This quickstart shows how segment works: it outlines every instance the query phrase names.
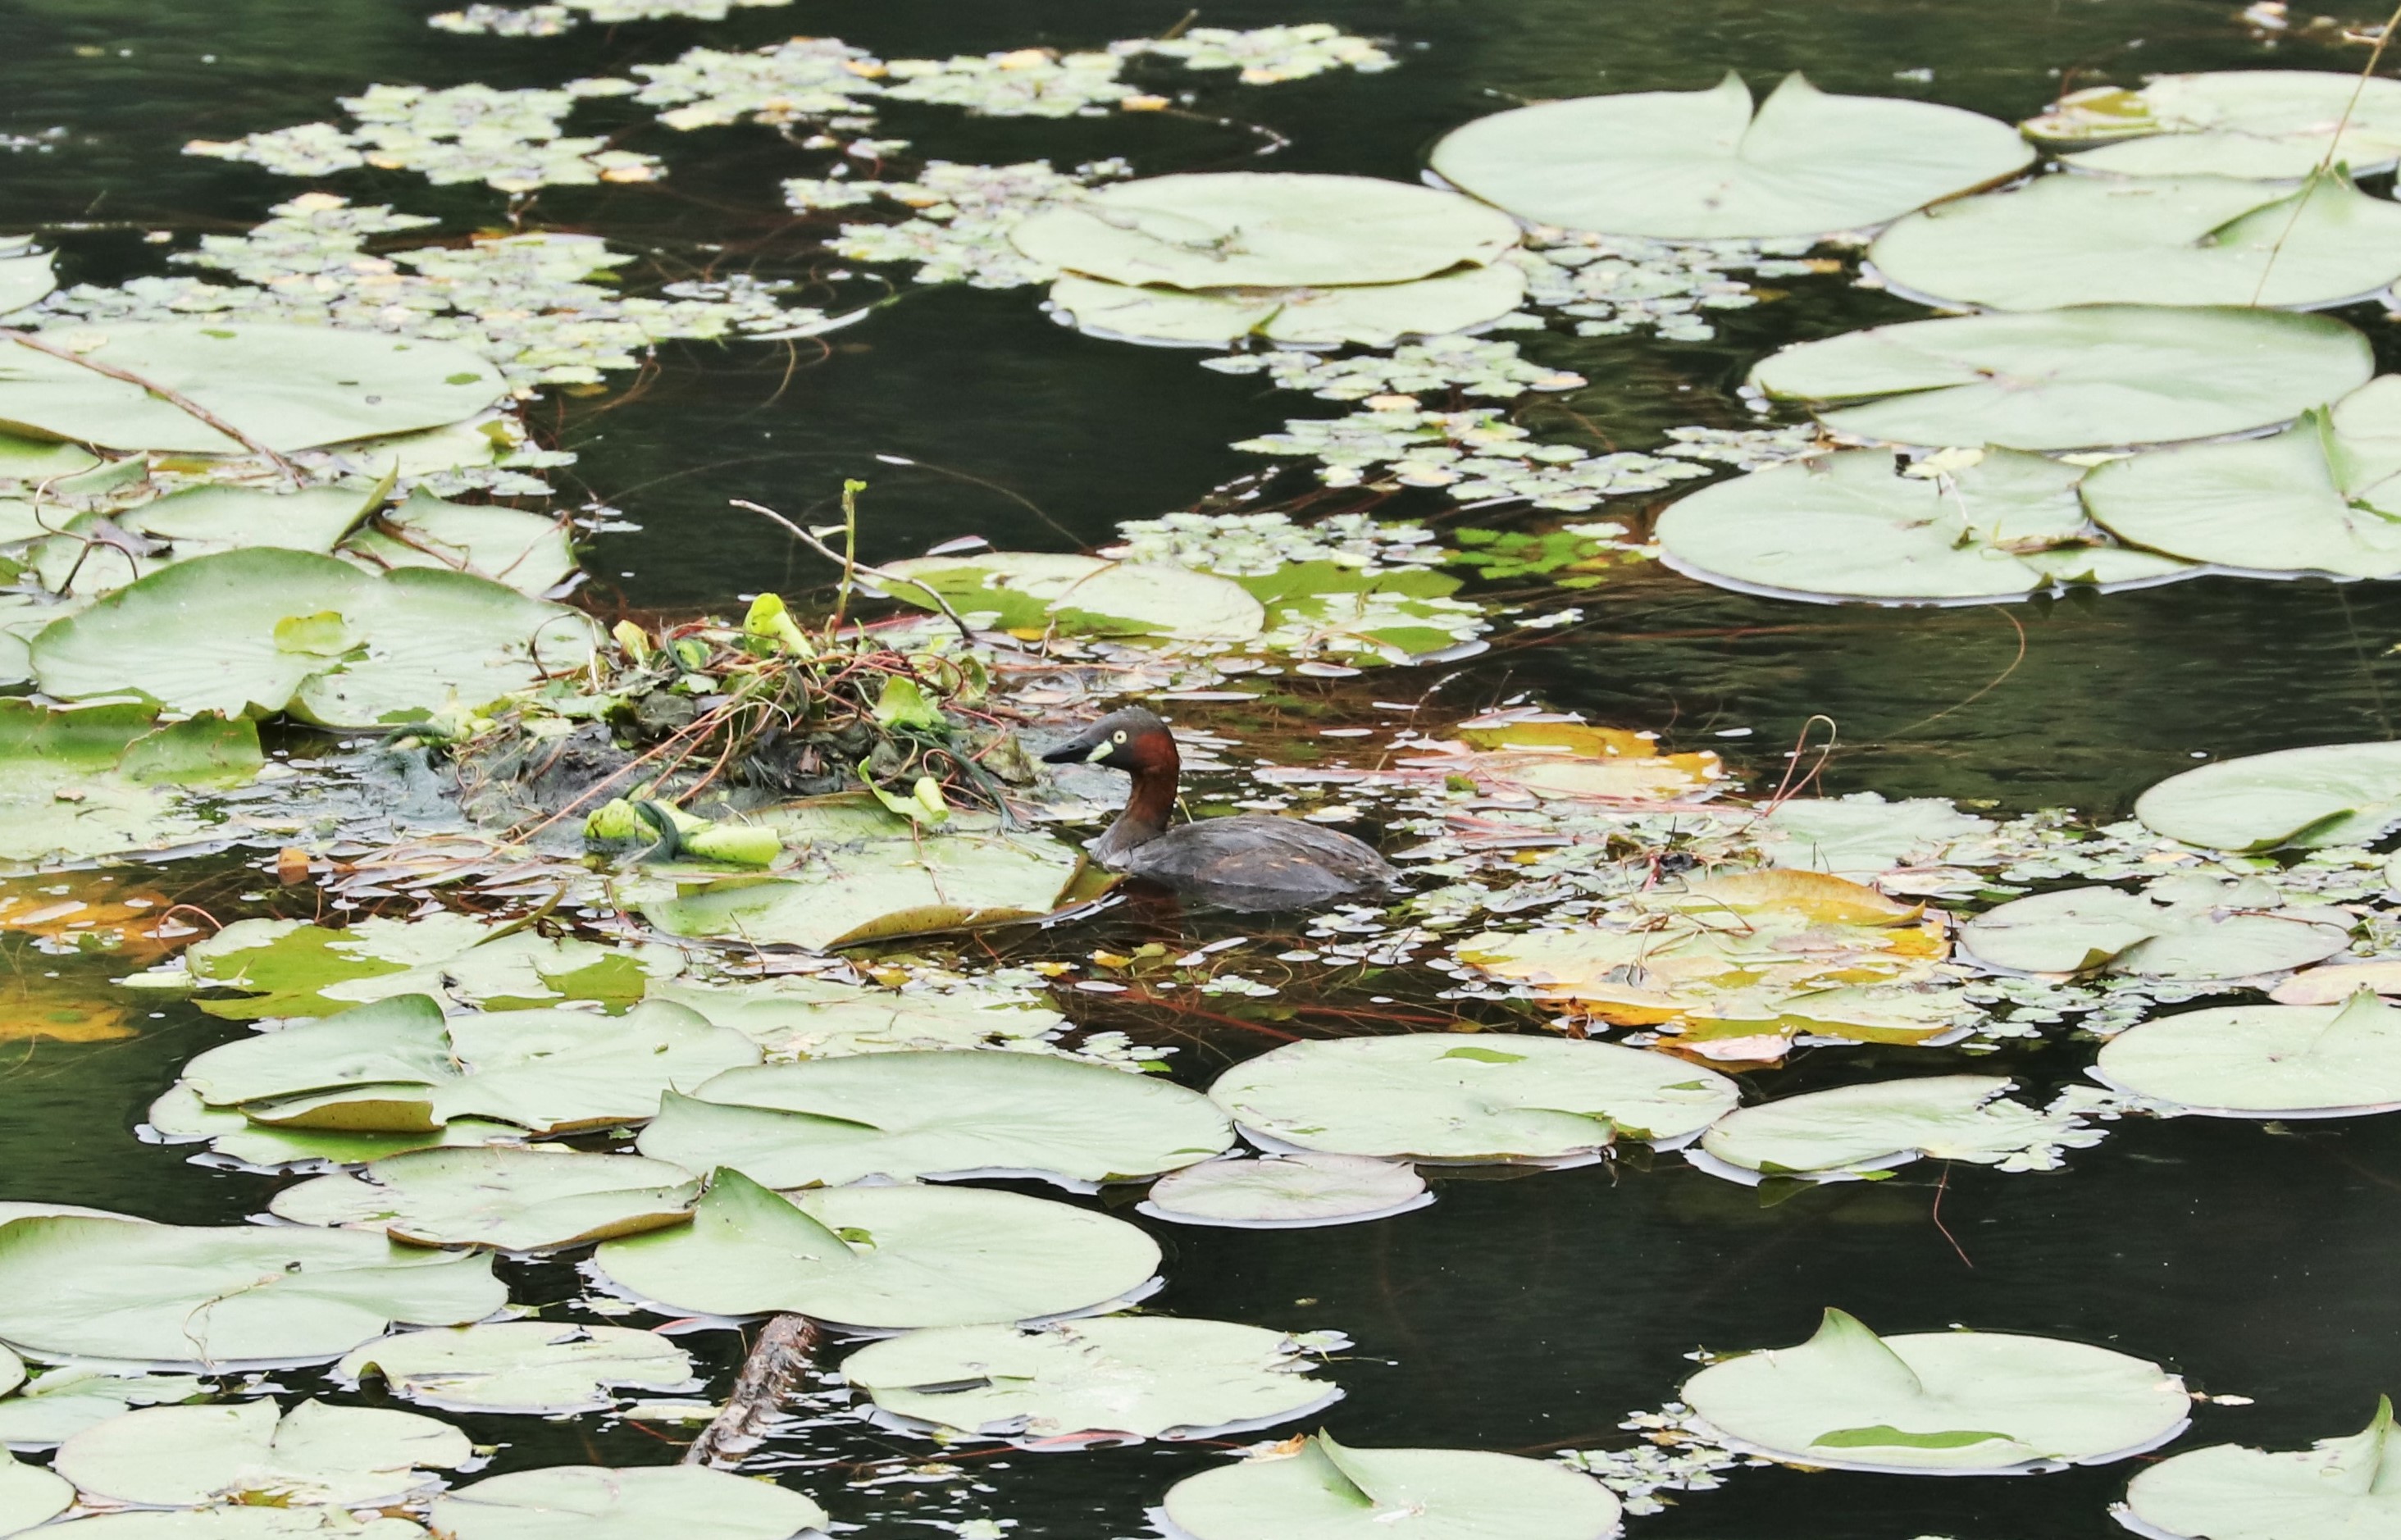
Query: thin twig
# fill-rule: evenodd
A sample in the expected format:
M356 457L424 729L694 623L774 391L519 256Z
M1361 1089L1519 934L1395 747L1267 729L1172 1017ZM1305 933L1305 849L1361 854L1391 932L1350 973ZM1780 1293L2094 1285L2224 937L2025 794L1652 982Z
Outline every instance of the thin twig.
M15 328L0 328L0 337L44 354L135 386L183 411L268 461L296 486L305 479L297 467L281 454L185 394L134 372L97 361Z
M1946 1161L1937 1185L1931 1210L1931 1217L1935 1227L1967 1267L1973 1271L1974 1264L1942 1219L1941 1213L1942 1199L1947 1189L1950 1162Z
M962 640L971 647L977 644L975 633L947 600L930 586L869 564L849 562L809 531L775 511L744 499L729 500L731 505L766 516L816 553L849 571L862 571L885 583L899 584L924 591L958 631Z
M740 1368L725 1406L686 1450L680 1464L731 1469L764 1439L766 1427L810 1363L818 1335L816 1326L798 1314L779 1313L769 1319Z

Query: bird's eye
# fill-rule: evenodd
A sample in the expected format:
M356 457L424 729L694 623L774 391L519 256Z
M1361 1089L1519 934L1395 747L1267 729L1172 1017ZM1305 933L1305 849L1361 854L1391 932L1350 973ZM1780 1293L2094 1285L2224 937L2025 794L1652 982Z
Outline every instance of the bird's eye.
M1118 744L1122 744L1127 741L1127 735L1125 731L1119 730L1113 733L1113 740Z

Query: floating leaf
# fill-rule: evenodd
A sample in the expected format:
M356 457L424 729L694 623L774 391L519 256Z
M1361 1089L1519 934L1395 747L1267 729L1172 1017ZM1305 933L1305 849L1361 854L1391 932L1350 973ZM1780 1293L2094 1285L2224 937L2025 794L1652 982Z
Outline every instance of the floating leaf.
M2058 1163L2056 1148L2096 1144L2102 1135L2065 1112L2038 1112L2004 1097L2012 1083L2005 1077L1954 1075L1866 1083L1791 1096L1731 1111L1703 1134L1695 1164L1715 1174L1755 1184L1763 1176L1831 1178L1895 1167L1920 1157L2002 1166L2006 1169L2047 1169Z
M1421 1176L1407 1163L1337 1154L1301 1152L1251 1159L1230 1157L1208 1161L1165 1176L1153 1185L1140 1210L1152 1217L1180 1223L1250 1229L1297 1229L1358 1222L1390 1217L1432 1204L1434 1199Z
M1309 1376L1314 1362L1300 1344L1280 1332L1219 1321L1142 1316L1094 1318L1025 1331L1003 1325L940 1327L871 1343L843 1360L842 1376L886 1412L958 1434L1049 1441L1118 1436L1136 1438L1212 1437L1266 1426L1318 1410L1341 1396L1340 1389Z
M681 1349L658 1333L619 1327L528 1321L509 1321L399 1334L368 1343L341 1359L335 1373L355 1382L375 1376L394 1393L425 1405L451 1410L556 1415L607 1409L616 1404L610 1391L618 1386L669 1393L696 1387L691 1359Z
M925 932L1035 918L1053 911L1077 866L1068 847L1044 836L948 832L908 841L878 840L858 847L812 849L805 864L785 877L713 882L678 898L654 901L642 906L645 918L669 935L799 946L815 951Z
M201 487L167 496L120 515L84 514L62 524L64 533L40 541L27 554L41 584L54 592L93 596L122 587L178 560L240 549L268 548L326 554L380 501L379 488L324 487L281 492L253 488ZM117 539L117 530L140 538L137 543ZM143 544L160 547L144 553Z
M15 1450L53 1447L84 1428L113 1419L131 1408L193 1400L211 1392L209 1382L193 1376L121 1375L85 1366L51 1368L0 1402L0 1443Z
M2207 848L2243 852L2371 843L2401 821L2401 743L2375 742L2315 746L2242 757L2196 767L2156 784L2136 800L2134 814L2146 826L2169 838Z
M1712 1364L1686 1382L1680 1397L1735 1446L1802 1464L1910 1474L2002 1472L2106 1463L2156 1448L2187 1426L2190 1403L2182 1381L2153 1363L2090 1345L2034 1336L1956 1330L1881 1338L1843 1311L1829 1309L1818 1335L1800 1347L1750 1353Z
M272 1399L202 1406L159 1407L132 1411L68 1437L55 1456L54 1468L89 1497L151 1506L197 1506L222 1502L361 1506L401 1502L442 1484L428 1467L454 1469L470 1462L474 1451L465 1434L439 1421L407 1412L304 1401L281 1416Z
M1962 812L1946 799L1920 798L1888 801L1874 791L1832 798L1788 798L1765 809L1754 832L1769 860L1776 866L1823 872L1856 881L1871 881L1891 873L1955 864L1983 865L1998 852L1989 821Z
M179 1080L155 1100L145 1113L144 1134L168 1144L207 1140L215 1154L257 1171L308 1165L352 1165L421 1149L522 1143L528 1132L512 1125L475 1119L459 1119L437 1129L391 1133L273 1127L251 1121L239 1108L211 1107L188 1085Z
M1731 70L1717 87L1705 90L1630 92L1545 103L1492 115L1458 129L1435 144L1431 165L1444 179L1530 222L1581 230L1678 240L1712 240L1817 235L1879 225L1933 201L1999 181L2026 166L2033 153L2008 127L1976 114L1930 103L1821 93L1797 73L1785 77L1754 113L1751 93Z
M2333 1117L2401 1110L2401 1011L2364 990L2340 1005L2297 1006L2259 1005L2206 1010L2146 1021L2105 1043L2092 1074L2106 1084L2211 1116L2261 1118Z
M103 1218L26 1217L0 1227L0 1339L35 1354L201 1365L214 1370L246 1364L331 1360L398 1322L447 1326L479 1319L506 1303L506 1292L479 1255L423 1251L356 1233L284 1229L179 1227Z
M346 542L344 551L377 569L429 568L469 573L536 598L555 587L577 570L569 526L563 520L496 505L472 505L445 501L419 488L403 504Z
M2271 180L2300 180L2324 166L2345 164L2355 176L2389 169L2401 151L2401 83L2349 71L2261 70L2153 76L2138 89L2104 86L2075 91L2020 127L2028 137L2066 153L2063 163L2079 170L2140 176L2216 175Z
M1193 1163L1223 1151L1234 1140L1224 1118L1207 1097L1162 1079L1049 1055L957 1051L870 1054L735 1070L707 1082L689 1097L669 1097L638 1143L644 1153L694 1171L729 1165L775 1189L840 1185L874 1177L906 1180L1000 1169L1091 1183L1140 1179Z
M381 1517L362 1520L340 1507L224 1506L198 1509L107 1513L82 1518L75 1521L88 1526L74 1540L425 1540L427 1531L405 1519Z
M268 447L288 453L324 445L405 433L462 420L492 405L506 390L500 373L479 354L460 344L324 326L209 322L91 323L44 335L49 344L177 392ZM0 345L0 421L19 431L122 449L230 454L246 448L190 413L138 385L30 348Z
M1145 1233L1124 1222L1057 1203L985 1189L914 1186L816 1189L786 1199L733 1171L719 1171L688 1227L608 1242L597 1259L603 1275L637 1296L682 1311L729 1315L789 1310L830 1324L877 1330L1024 1321L1070 1314L1107 1305L1144 1286L1159 1263L1159 1248Z
M396 1240L429 1245L478 1245L515 1253L572 1246L680 1223L699 1193L699 1181L679 1166L628 1155L487 1148L425 1150L380 1159L358 1173L325 1175L278 1192L268 1207L277 1217L297 1223L379 1231Z
M44 1524L65 1510L75 1500L75 1492L72 1483L47 1470L24 1464L0 1454L0 1533L12 1533Z
M1492 1452L1441 1449L1351 1449L1321 1433L1183 1479L1169 1490L1162 1508L1173 1530L1194 1540L1379 1540L1399 1531L1432 1540L1607 1540L1617 1533L1621 1506L1610 1492L1590 1478L1557 1463Z
M738 1029L760 1045L771 1060L841 1056L852 1053L1026 1046L1043 1041L1066 1024L1066 1019L1033 996L886 991L798 975L731 983L708 983L679 979L652 983L649 997L692 1008L715 1024Z
M2094 972L2183 980L2235 979L2282 971L2334 956L2348 948L2353 916L2336 908L2286 905L2282 892L2261 878L2226 881L2202 873L2180 873L2156 879L2138 895L2106 887L2079 887L2011 901L1969 920L1959 935L1962 949L1988 966L2010 971L2070 974Z
M1502 1034L1427 1033L1290 1043L1233 1067L1213 1084L1210 1094L1247 1134L1287 1146L1333 1153L1468 1163L1587 1159L1623 1136L1663 1145L1688 1138L1734 1105L1737 1093L1726 1078L1665 1055L1602 1043Z
M1263 608L1239 584L1181 566L1109 561L1099 557L1047 553L995 551L969 556L919 557L887 564L884 571L917 582L893 584L893 597L932 610L924 588L940 594L965 617L985 617L1002 629L1044 629L1053 625L1070 633L1129 636L1153 635L1174 639L1241 641L1257 636L1266 623Z
M2331 962L2303 970L2284 981L2270 992L2270 998L2282 1005L2337 1005L2345 1003L2362 990L2380 996L2401 995L2401 959L2380 958L2355 962Z
M12 240L0 240L0 315L16 311L34 303L57 287L50 254L27 251L22 237Z
M163 725L155 708L122 702L68 708L47 708L21 698L0 699L0 862L34 864L192 843L231 832L185 799L177 789L228 787L250 781L264 763L254 723L205 716Z
M1394 283L1269 289L1192 290L1114 283L1069 273L1053 282L1049 301L1088 334L1138 342L1220 347L1252 336L1282 346L1394 346L1405 338L1452 335L1488 324L1513 311L1524 296L1524 279L1516 268L1505 265L1476 268Z
M2079 584L2107 586L2157 583L2189 574L2189 566L2170 557L2120 547L2089 519L2076 491L2081 470L2039 456L2006 450L1989 452L1952 474L1931 478L1902 474L1886 450L1857 450L1767 468L1703 488L1668 508L1655 532L1669 565L1690 576L1746 591L1808 598L1935 603L2014 598Z
M1307 285L1384 284L1428 277L1465 263L1487 264L1517 243L1518 229L1507 216L1466 199L1418 186L1358 176L1258 172L1176 174L1115 184L1076 201L1042 210L1016 226L1008 236L1021 252L1041 264L1121 284L1160 284L1188 290Z
M1470 722L1461 725L1458 742L1438 741L1410 746L1414 751L1396 761L1401 769L1467 777L1488 795L1530 794L1546 802L1670 800L1683 795L1705 795L1724 775L1722 763L1713 752L1661 753L1655 736L1565 721Z
M2374 368L2365 337L2335 319L2247 309L2108 305L2050 313L1955 317L1898 323L1788 347L1755 366L1750 381L1773 398L1805 401L1829 429L1851 437L1900 444L2060 450L2196 439L2255 430L2288 420L2366 383Z
M816 1533L830 1522L823 1509L807 1496L779 1485L689 1464L624 1469L592 1466L557 1466L514 1472L474 1483L435 1499L430 1523L445 1540L652 1540L669 1533L693 1540L787 1540L802 1532Z
M1940 303L2023 311L2095 305L2322 307L2364 297L2401 278L2401 210L2389 199L2370 198L2339 172L2326 172L2290 191L2234 178L2209 176L2121 178L2075 175L2041 177L2021 188L1947 202L1896 223L1870 246L1870 259L1890 286Z
M2389 1472L2388 1462L2395 1456L2391 1398L2382 1396L2368 1427L2353 1436L2320 1440L2308 1451L2273 1451L2229 1444L2187 1451L2138 1471L2115 1516L2142 1534L2211 1540L2371 1540L2401 1524L2401 1486Z

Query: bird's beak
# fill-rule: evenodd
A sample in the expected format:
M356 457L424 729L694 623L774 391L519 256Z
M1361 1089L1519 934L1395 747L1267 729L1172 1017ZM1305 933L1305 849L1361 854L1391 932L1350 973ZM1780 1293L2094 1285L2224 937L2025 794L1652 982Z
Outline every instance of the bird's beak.
M1104 758L1115 746L1106 735L1089 732L1042 753L1040 757L1045 763L1057 763L1096 762Z

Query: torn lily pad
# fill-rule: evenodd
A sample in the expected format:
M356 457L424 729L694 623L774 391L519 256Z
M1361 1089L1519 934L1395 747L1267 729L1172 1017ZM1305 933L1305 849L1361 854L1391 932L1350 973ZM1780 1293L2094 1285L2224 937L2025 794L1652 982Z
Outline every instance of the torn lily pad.
M1830 1308L1816 1337L1799 1347L1754 1352L1714 1363L1686 1382L1681 1397L1734 1448L1804 1465L1909 1474L1976 1474L2052 1470L2126 1458L2163 1444L2187 1426L2191 1403L2182 1381L2155 1363L2086 1344L2034 1336L1959 1330L1879 1337L1848 1313Z
M1737 1093L1727 1078L1663 1054L1596 1042L1502 1034L1424 1033L1289 1043L1228 1069L1209 1093L1246 1134L1275 1148L1442 1162L1575 1162L1595 1158L1621 1136L1664 1147L1690 1138L1735 1104Z
M2271 1451L2227 1443L2177 1453L2136 1474L2113 1516L2138 1533L2174 1540L2370 1540L2401 1523L2401 1482L2394 1481L2389 1463L2395 1455L2391 1397L2380 1396L2371 1423L2358 1435L2318 1440L2310 1450Z
M892 597L928 610L938 608L925 591L939 594L965 617L999 628L1040 632L1055 626L1073 634L1133 637L1157 636L1172 639L1241 641L1257 636L1266 622L1262 606L1233 581L1180 566L1111 561L1097 557L1047 553L986 551L973 556L917 557L889 564L883 570L909 582L891 584Z
M1432 168L1447 182L1533 223L1579 230L1687 241L1813 235L1880 225L1935 200L1998 182L2025 167L2034 154L2007 126L1976 114L1930 103L1822 93L1797 73L1786 76L1755 110L1749 87L1731 70L1718 86L1704 90L1632 92L1539 103L1486 117L1451 132L1433 149Z
M1936 303L2017 311L2097 305L2324 307L2366 297L2401 277L2401 208L2360 191L2345 175L2328 171L2290 190L2230 177L2044 176L2020 188L1946 202L1896 223L1871 245L1869 258L1889 286Z
M470 1462L474 1452L466 1435L440 1421L407 1412L304 1401L281 1416L272 1398L203 1406L162 1407L131 1411L67 1438L55 1456L54 1468L89 1497L149 1506L196 1506L226 1502L298 1506L321 1504L358 1506L403 1502L442 1485L435 1469L454 1469Z
M199 1365L213 1372L240 1366L331 1360L398 1322L445 1326L482 1319L506 1303L506 1291L479 1255L424 1251L358 1233L288 1229L182 1227L61 1216L21 1219L0 1227L0 1340L39 1355L146 1361L164 1366Z
M2241 757L2197 767L2161 781L2137 798L2134 816L2156 833L2204 848L2243 852L2371 843L2401 822L2401 743L2375 742L2315 746Z
M2076 492L2082 469L2032 454L2005 450L1982 452L1945 474L1914 475L1900 472L1888 451L1862 449L1768 468L1703 488L1674 504L1660 517L1655 535L1668 565L1688 575L1742 591L1821 600L1866 599L1891 603L1955 603L2019 598L2079 584L2107 588L2163 582L2190 574L2191 567L2173 557L2122 547L2089 517Z
M1069 273L1053 282L1049 302L1081 330L1104 337L1166 345L1221 346L1252 337L1281 346L1395 346L1407 337L1443 337L1487 325L1514 311L1525 294L1523 278L1515 268L1499 264L1388 284L1200 290L1114 283Z
M515 1472L470 1484L435 1499L430 1521L436 1533L451 1540L652 1540L667 1533L696 1540L793 1540L796 1535L816 1535L831 1522L823 1509L804 1494L778 1484L693 1465L666 1465L623 1469L591 1466L555 1466Z
M1310 1151L1255 1158L1228 1157L1211 1160L1165 1176L1153 1184L1139 1211L1175 1223L1249 1229L1302 1229L1380 1219L1426 1206L1434 1201L1423 1178L1406 1162Z
M351 1382L378 1378L392 1393L427 1406L457 1411L558 1415L608 1409L617 1404L616 1391L676 1392L697 1388L691 1358L668 1339L653 1332L620 1327L532 1321L508 1321L398 1334L364 1345L342 1359L334 1372Z
M2344 577L2386 578L2401 575L2401 376L2382 376L2326 408L2312 409L2290 429L2270 437L2184 446L2104 464L2084 479L2083 497L2096 520L2129 542L2191 561L2276 574L2320 572Z
M2401 1109L2401 1011L2364 989L2340 1005L2255 1005L2199 1011L2143 1022L2106 1042L2092 1074L2108 1085L2209 1116L2243 1118L2309 1118L2362 1115Z
M917 1186L823 1189L786 1198L731 1170L716 1172L690 1226L605 1243L596 1258L598 1272L621 1290L676 1311L729 1315L790 1311L825 1323L873 1331L1032 1321L1104 1309L1146 1287L1160 1260L1158 1245L1131 1224L1059 1203L987 1189Z
M2401 82L2350 71L2255 69L2150 76L2140 89L2100 86L2070 93L2020 128L2028 137L2063 154L2064 163L2077 170L2133 176L2214 175L2265 180L2300 180L2323 167L2345 165L2355 177L2387 170L2401 154Z
M54 1447L83 1429L110 1420L133 1408L196 1400L211 1391L209 1382L195 1376L121 1374L89 1367L74 1366L48 1369L0 1401L0 1444L19 1451Z
M636 1156L550 1149L482 1148L424 1150L380 1159L354 1174L330 1174L284 1189L269 1203L270 1213L295 1223L376 1231L417 1244L481 1246L519 1253L569 1247L680 1223L687 1217L701 1184L681 1167Z
M1954 317L1898 323L1788 347L1758 364L1749 378L1769 397L1805 403L1828 429L1848 437L1904 445L2063 450L2199 439L2277 425L2366 384L2374 365L2364 337L2333 318L2237 309L2095 305L2032 314Z
M1598 1482L1558 1463L1493 1452L1444 1449L1351 1449L1321 1432L1178 1481L1166 1494L1162 1509L1172 1533L1190 1540L1380 1540L1401 1527L1419 1540L1607 1540L1618 1533L1621 1504Z
M2039 1112L2005 1097L2012 1083L2006 1077L1955 1075L1873 1082L1795 1095L1734 1110L1704 1133L1694 1163L1713 1174L1752 1185L1768 1176L1804 1176L1818 1180L1837 1180L1885 1171L1921 1158L1995 1165L2006 1170L2055 1169L2061 1149L2095 1145L2103 1135L2068 1112Z
M1340 1388L1310 1376L1317 1362L1307 1347L1283 1333L1233 1323L1158 1316L1106 1316L1027 1330L1003 1326L939 1327L871 1343L842 1361L843 1378L871 1396L880 1410L951 1436L1022 1438L1031 1441L1207 1437L1260 1428L1321 1409L1341 1396Z
M1085 1184L1142 1179L1217 1155L1233 1142L1232 1131L1208 1097L1161 1079L1050 1055L969 1051L867 1054L734 1070L707 1081L690 1096L670 1096L638 1140L643 1153L693 1171L729 1165L775 1189L843 1185L878 1176L900 1181L1005 1169Z
M89 859L127 851L164 848L203 841L235 832L190 796L194 792L248 783L264 763L254 722L204 715L163 725L156 708L122 702L74 708L46 708L21 698L0 699L0 863L25 864Z
M2276 887L2258 877L2227 880L2202 873L2176 873L2153 880L2138 894L2105 887L2084 887L2010 901L1969 920L1960 931L1961 950L1989 967L2007 971L2043 974L2108 974L2194 981L2230 980L2286 971L2346 951L2353 916L2337 908L2288 905Z

